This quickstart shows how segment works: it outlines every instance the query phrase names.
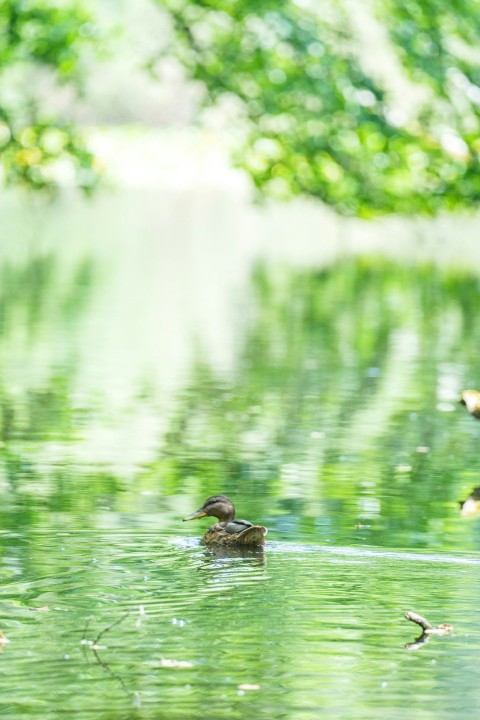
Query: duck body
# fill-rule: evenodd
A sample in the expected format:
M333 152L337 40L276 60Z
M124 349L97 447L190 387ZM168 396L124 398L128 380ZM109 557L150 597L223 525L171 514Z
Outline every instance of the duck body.
M242 521L236 520L224 526L220 523L218 523L207 530L202 539L205 544L256 546L265 544L265 537L267 533L267 529L263 526L255 525L247 521Z
M205 544L214 545L255 546L264 545L267 528L259 525L255 525L248 521L240 519L235 519L235 508L233 504L226 496L218 495L209 497L198 510L183 519L187 521L207 516L217 517L220 521L207 530L202 540Z

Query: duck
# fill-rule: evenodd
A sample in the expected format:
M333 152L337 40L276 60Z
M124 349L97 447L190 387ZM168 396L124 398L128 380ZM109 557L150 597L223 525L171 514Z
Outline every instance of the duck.
M472 389L465 389L461 394L460 399L460 403L466 406L467 409L470 414L477 419L480 419L480 392L476 390Z
M265 537L268 531L266 527L252 524L251 522L241 519L235 519L236 510L231 500L223 495L215 495L208 498L198 510L184 518L183 521L189 521L208 516L216 517L220 521L208 529L202 539L203 543L209 545L252 546L260 546L265 544Z

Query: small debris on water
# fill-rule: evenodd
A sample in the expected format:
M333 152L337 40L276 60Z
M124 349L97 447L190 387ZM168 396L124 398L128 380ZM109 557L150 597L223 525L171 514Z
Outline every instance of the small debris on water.
M189 661L184 661L166 658L162 658L160 661L160 667L171 668L190 668L194 667L193 663L187 662Z
M142 623L142 618L146 617L145 616L145 610L143 605L139 606L139 611L135 626L137 628L141 627Z
M413 611L407 611L405 614L405 618L419 625L422 629L422 634L413 641L405 645L405 649L410 650L415 650L419 648L429 640L433 635L442 636L450 634L453 630L453 626L447 623L443 623L435 627L424 617Z
M475 487L467 498L463 501L459 501L461 515L465 516L469 516L474 515L478 513L480 509L480 487Z

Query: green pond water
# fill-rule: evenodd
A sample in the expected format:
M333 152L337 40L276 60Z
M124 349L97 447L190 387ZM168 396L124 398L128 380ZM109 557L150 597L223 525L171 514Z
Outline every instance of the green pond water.
M7 640L0 655L0 717L15 720L99 719L132 720L375 718L433 720L479 717L480 708L480 519L460 514L459 505L480 483L480 426L457 401L462 388L480 386L480 273L473 259L459 253L456 264L411 259L422 238L404 228L405 251L396 257L331 251L336 238L323 238L325 256L307 253L305 259L259 252L246 229L274 233L279 227L262 220L239 227L231 207L218 204L213 215L200 200L190 213L184 198L132 192L85 203L68 197L49 207L16 198L4 201L0 263L0 628ZM269 527L266 550L243 555L210 550L199 543L209 520L181 523L209 495L221 492L234 499L239 515ZM451 622L454 632L411 648L420 628L404 619L405 610L416 610L435 624ZM301 231L294 214L291 243Z

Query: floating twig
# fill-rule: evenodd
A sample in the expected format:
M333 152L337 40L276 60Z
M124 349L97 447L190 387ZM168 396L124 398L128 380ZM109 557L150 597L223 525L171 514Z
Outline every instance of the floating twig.
M432 626L427 620L418 614L412 611L407 611L405 614L405 618L421 626L424 631L431 630Z
M447 623L443 623L435 627L424 617L413 611L407 611L405 614L406 619L418 624L422 629L422 634L412 642L405 645L405 648L411 650L417 649L429 640L432 635L443 636L448 634L453 630L453 626Z
M136 691L131 691L127 686L120 674L115 672L110 668L109 664L102 659L97 651L93 645L92 647L92 651L95 658L98 663L102 668L110 677L118 682L125 693L133 702L136 707L141 707L140 694Z
M86 635L88 627L92 618L87 618L83 634L81 643L84 654L86 655L85 646L91 649L97 663L101 666L103 670L119 683L123 690L132 700L135 707L140 707L141 703L139 693L135 691L130 691L122 677L111 669L108 663L101 658L98 651L106 648L99 645L99 641L103 635L122 622L127 618L130 612L126 613L99 632L94 640L87 640Z
M92 616L91 616L86 619L86 620L84 629L82 637L82 643L80 644L87 644L86 635Z
M96 637L93 641L92 646L98 646L98 643L101 637L108 632L114 627L123 622L130 613L128 610L125 614L103 629ZM98 647L94 648L98 650Z

